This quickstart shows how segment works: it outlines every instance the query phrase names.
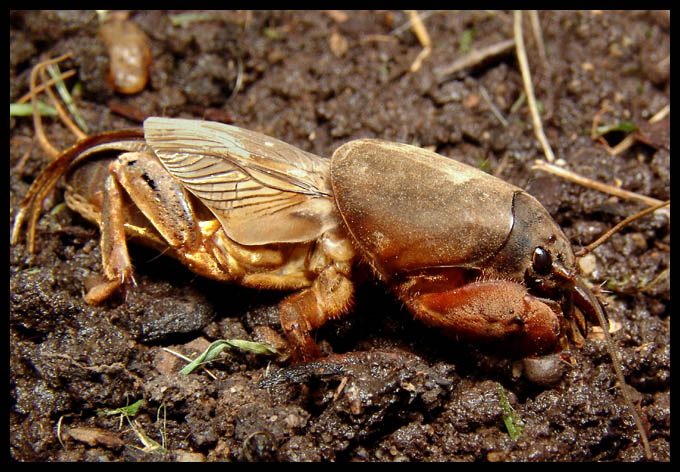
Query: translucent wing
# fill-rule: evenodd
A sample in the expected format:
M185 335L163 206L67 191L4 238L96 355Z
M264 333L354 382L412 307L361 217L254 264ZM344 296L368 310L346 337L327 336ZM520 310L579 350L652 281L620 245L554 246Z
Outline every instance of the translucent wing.
M312 240L338 223L330 182L329 161L262 134L215 122L152 117L144 122L145 139L166 169L209 208L220 221L228 236L236 242L247 245L254 245L283 242L300 242Z

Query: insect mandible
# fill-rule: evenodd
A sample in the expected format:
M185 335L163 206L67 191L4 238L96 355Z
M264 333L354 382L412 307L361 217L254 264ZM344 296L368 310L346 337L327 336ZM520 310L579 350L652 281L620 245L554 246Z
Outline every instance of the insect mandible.
M66 205L100 227L103 272L106 280L84 294L88 303L101 303L118 290L135 284L126 241L145 244L175 258L201 276L260 289L281 289L295 291L279 303L280 321L294 360L305 361L323 356L311 336L313 330L350 311L354 288L352 273L356 260L363 259L417 319L455 338L493 346L519 357L544 354L568 346L570 337L586 331L586 318L602 324L619 381L625 383L606 330L607 321L601 304L579 276L569 240L540 203L522 189L459 162L411 145L369 139L353 140L336 149L330 161L259 133L215 122L152 117L145 120L143 129L114 131L86 138L63 153L39 174L21 204L12 229L11 244L17 243L22 225L27 221L27 249L34 251L36 226L42 203L62 177L66 179ZM641 423L622 384L624 396L648 449Z

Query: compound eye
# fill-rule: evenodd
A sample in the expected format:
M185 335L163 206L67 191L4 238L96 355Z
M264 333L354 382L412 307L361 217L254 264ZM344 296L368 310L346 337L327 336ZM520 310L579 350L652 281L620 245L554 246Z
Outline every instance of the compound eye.
M540 275L548 275L552 268L552 259L550 253L541 247L536 247L533 253L532 260L532 266L535 272Z

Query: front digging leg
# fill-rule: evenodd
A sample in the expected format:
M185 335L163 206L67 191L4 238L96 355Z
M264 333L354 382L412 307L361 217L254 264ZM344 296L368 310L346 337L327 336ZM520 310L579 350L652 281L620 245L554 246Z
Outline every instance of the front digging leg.
M507 280L481 280L446 289L438 286L437 290L428 292L426 286L415 292L401 294L402 299L419 320L431 326L439 328L446 334L461 340L483 343L516 356L522 357L545 353L556 347L560 334L560 314L542 300L529 294L526 287L521 284Z

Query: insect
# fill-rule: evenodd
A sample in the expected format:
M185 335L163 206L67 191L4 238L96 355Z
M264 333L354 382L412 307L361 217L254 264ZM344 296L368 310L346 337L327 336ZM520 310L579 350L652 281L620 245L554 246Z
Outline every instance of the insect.
M135 284L126 244L129 239L163 250L202 276L258 288L297 290L280 304L281 325L297 358L307 360L321 356L309 332L349 311L353 294L352 265L361 256L419 320L462 340L500 344L521 355L541 354L554 349L572 331L570 323L585 331L583 314L595 319L601 306L578 276L571 247L565 235L538 201L518 188L464 164L412 146L375 140L356 140L343 145L329 161L258 133L217 123L178 119L148 118L142 131L113 132L87 139L64 153L41 174L24 201L14 229L30 214L28 247L33 251L35 222L40 201L63 174L67 177L66 205L100 226L103 267L107 281L86 293L87 301L99 304L120 287Z
M65 197L67 205L100 227L103 271L107 280L85 294L90 303L101 303L117 290L135 284L126 240L152 246L177 259L199 275L256 288L285 289L295 291L280 302L280 320L295 359L305 361L322 356L310 333L327 321L349 312L353 296L352 267L362 258L417 319L456 338L496 346L521 356L549 353L568 343L570 337L586 330L585 317L608 326L602 306L578 274L570 242L542 205L525 191L474 168L414 146L369 139L350 141L336 150L330 161L258 133L214 122L153 117L145 120L143 130L117 131L87 138L63 153L38 176L21 205L12 230L12 242L16 244L22 224L28 219L27 248L34 251L35 227L44 198L64 175L67 186Z

